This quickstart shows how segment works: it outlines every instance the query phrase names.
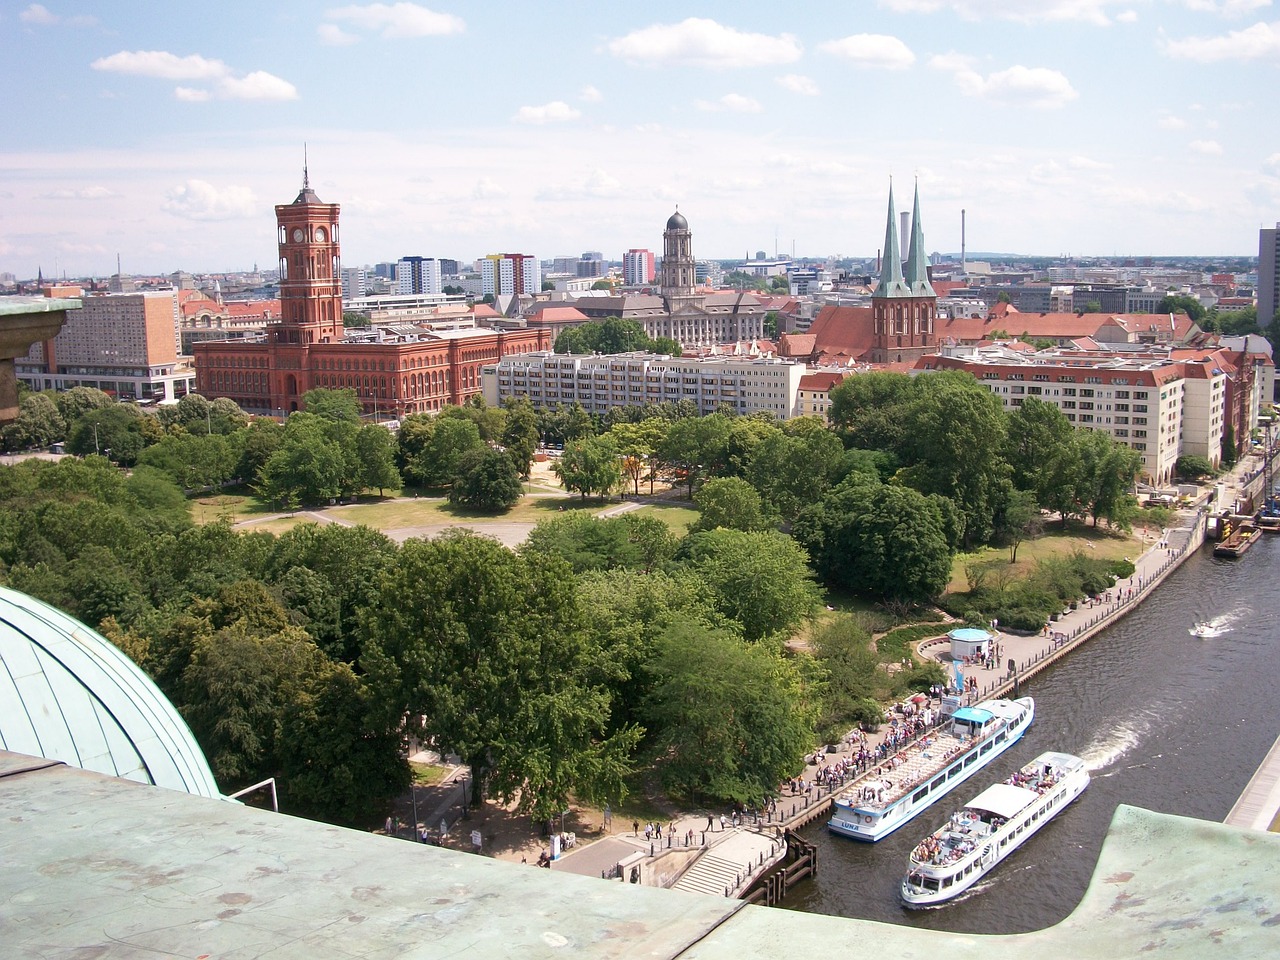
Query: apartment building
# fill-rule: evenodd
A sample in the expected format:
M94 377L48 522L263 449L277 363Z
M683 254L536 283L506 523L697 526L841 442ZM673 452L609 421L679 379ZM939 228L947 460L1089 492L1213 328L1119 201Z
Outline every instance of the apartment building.
M489 255L479 260L482 295L525 294L535 294L541 291L540 262L532 255L507 253Z
M667 401L692 400L703 414L714 413L723 403L743 415L764 411L782 420L796 415L799 388L805 365L769 358L712 357L703 359L679 358L640 352L612 355L559 355L548 352L536 352L506 357L481 369L481 378L485 400L494 406L509 396L527 396L536 407L551 407L578 402L589 412L603 413L614 407L639 406Z
M1226 374L1208 367L1188 395L1185 364L1157 355L1127 357L1105 354L1072 353L1020 355L1004 347L987 348L955 348L943 354L921 358L916 370L967 370L1001 400L1006 411L1020 407L1029 396L1056 405L1073 425L1102 430L1143 456L1142 478L1148 483L1163 484L1172 480L1174 463L1182 453L1199 453L1217 463L1221 448L1213 446L1214 429L1220 442L1222 427L1222 407L1213 408L1224 396Z

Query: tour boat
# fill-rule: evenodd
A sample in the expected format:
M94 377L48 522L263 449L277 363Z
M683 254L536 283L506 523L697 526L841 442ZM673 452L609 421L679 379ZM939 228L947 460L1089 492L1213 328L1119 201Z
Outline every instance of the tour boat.
M909 870L901 885L901 898L911 908L935 905L951 900L971 887L1084 791L1091 780L1083 759L1066 753L1045 752L1006 781L987 788L912 851Z
M1027 697L1014 700L996 699L957 709L937 728L855 779L836 796L829 830L840 835L868 842L878 841L918 815L1016 743L1030 726L1034 717L1034 699Z

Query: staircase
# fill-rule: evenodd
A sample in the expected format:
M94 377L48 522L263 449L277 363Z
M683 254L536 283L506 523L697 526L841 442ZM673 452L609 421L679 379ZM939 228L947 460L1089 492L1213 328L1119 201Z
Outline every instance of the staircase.
M731 896L738 885L744 866L717 856L709 852L699 858L680 878L673 886L673 889L712 895L725 896L727 890Z

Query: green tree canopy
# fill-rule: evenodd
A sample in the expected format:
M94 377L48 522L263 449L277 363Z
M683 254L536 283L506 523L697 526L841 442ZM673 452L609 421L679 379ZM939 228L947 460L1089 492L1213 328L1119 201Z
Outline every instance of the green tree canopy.
M613 354L637 351L645 351L659 353L673 353L669 348L675 346L674 355L680 356L679 344L674 341L665 340L661 343L650 338L639 321L617 317L607 317L600 320L589 321L578 326L564 329L557 337L554 346L555 353L587 354L594 353Z
M305 392L302 397L302 409L311 414L329 420L359 423L361 416L361 403L354 388L329 389L325 388L314 388Z
M819 592L808 566L808 555L792 538L777 532L744 532L724 528L690 535L681 548L690 568L706 581L714 596L716 609L726 618L738 622L746 640L755 641L768 637L789 635L803 620L813 614L819 604Z
M66 432L66 424L54 400L44 393L28 393L19 402L19 413L15 422L6 425L0 433L0 442L6 450L19 450L31 447L45 447L64 439Z
M473 419L441 416L435 419L430 437L406 469L406 475L412 476L425 486L442 486L452 483L464 454L485 447L478 428Z
M715 478L704 484L693 496L701 511L699 518L690 528L690 533L722 528L747 532L757 532L770 529L773 525L766 513L760 496L748 482L736 477Z
M1188 296L1168 294L1157 303L1155 312L1167 314L1176 313L1186 313L1193 322L1199 323L1206 316L1206 308L1197 298Z
M567 491L579 493L584 499L589 496L605 496L620 486L622 481L622 471L620 458L611 436L605 435L568 442L561 455L552 462L552 470Z
M397 445L389 430L379 424L363 424L354 437L355 453L359 478L356 485L361 489L376 488L381 496L386 488L399 487L401 480L395 461Z
M548 557L529 559L489 539L460 532L429 541L408 540L381 582L379 599L365 612L363 665L384 695L388 717L422 717L426 732L444 749L457 751L472 769L475 800L486 790L504 802L518 799L521 810L543 820L563 810L571 794L586 800L618 803L626 793L624 780L640 731L630 727L609 732L611 705L607 689L595 682L599 654L584 630L572 576L566 566Z
M503 405L506 413L505 424L502 432L501 443L520 477L528 478L533 460L537 451L540 437L537 414L530 400L526 397L507 397Z
M523 495L523 488L515 466L507 453L488 447L480 447L468 451L459 458L455 476L449 492L449 503L491 513L498 513L510 510Z
M684 621L671 625L660 638L654 663L657 674L645 713L666 758L662 773L668 789L684 797L757 805L775 794L779 784L803 769L803 756L812 741L811 708L806 704L801 681L795 669L766 646L749 644L729 634Z
M817 572L827 583L878 599L929 601L942 594L950 578L951 552L946 536L944 518L936 503L909 487L882 484L859 475L845 480L819 503L802 510L794 526L794 535L812 554Z
M670 425L658 453L659 458L682 475L691 498L696 485L706 478L718 475L726 464L732 428L731 420L719 413L704 417L693 417L677 420Z

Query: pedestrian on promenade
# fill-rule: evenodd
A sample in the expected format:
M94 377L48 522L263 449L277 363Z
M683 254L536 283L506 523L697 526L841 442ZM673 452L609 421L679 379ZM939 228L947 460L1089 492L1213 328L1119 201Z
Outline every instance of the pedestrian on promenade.
M633 820L633 836L638 836L639 824L637 820Z

